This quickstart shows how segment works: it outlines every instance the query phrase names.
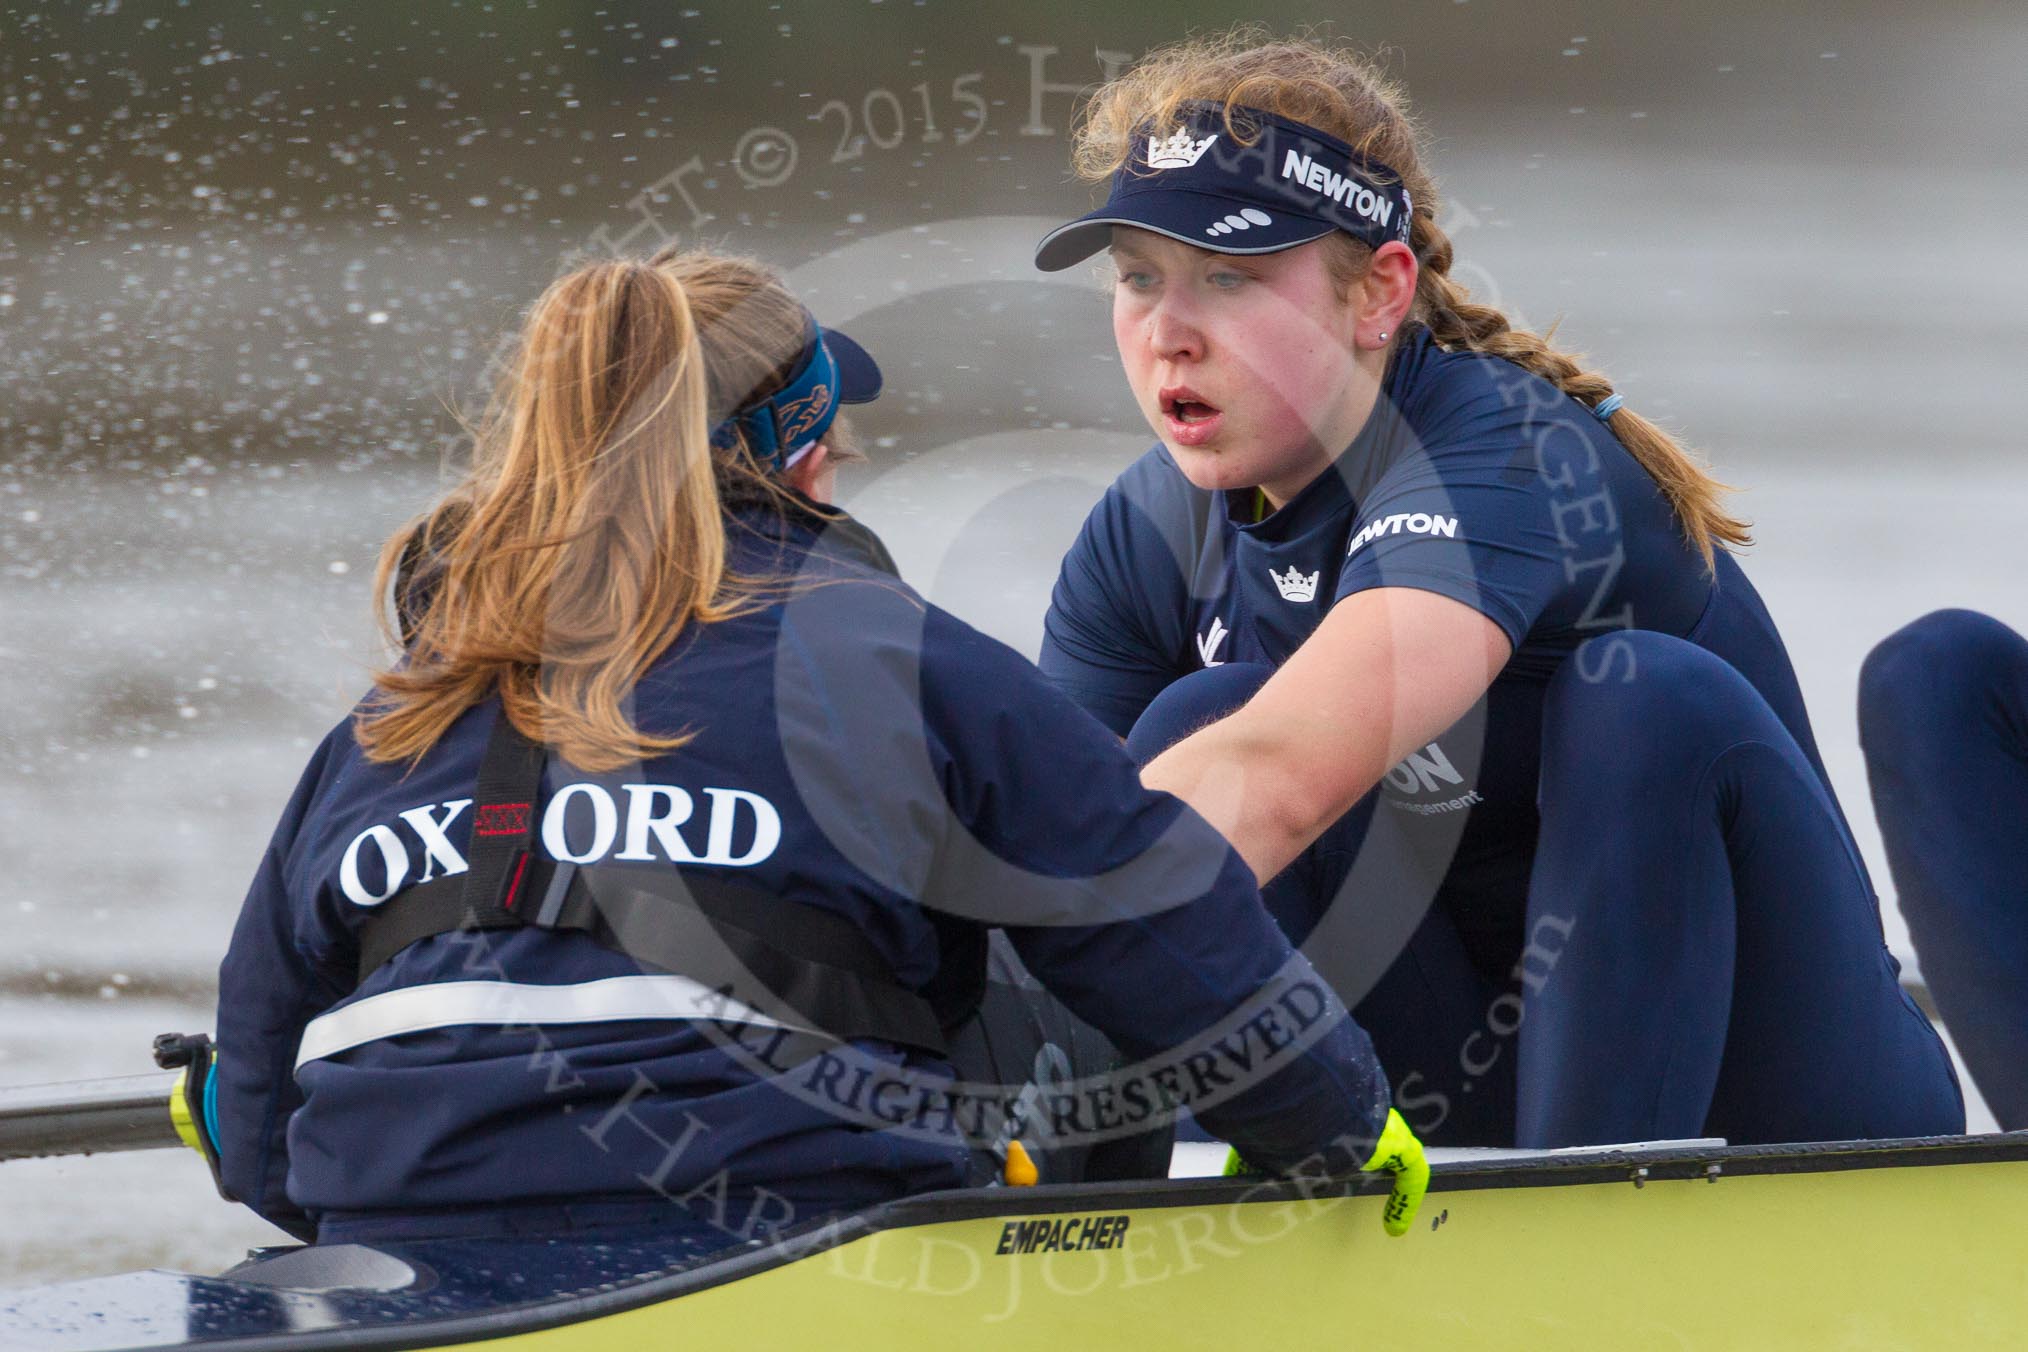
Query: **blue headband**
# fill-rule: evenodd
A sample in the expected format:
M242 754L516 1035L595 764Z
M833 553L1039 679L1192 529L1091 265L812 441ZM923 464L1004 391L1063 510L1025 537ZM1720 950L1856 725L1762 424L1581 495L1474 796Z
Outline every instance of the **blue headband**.
M1068 267L1108 246L1113 226L1134 226L1215 252L1243 254L1278 252L1341 230L1373 247L1410 236L1413 201L1399 174L1322 131L1262 110L1231 108L1232 126L1249 139L1242 142L1227 125L1224 104L1193 100L1182 105L1174 127L1139 129L1104 206L1049 233L1037 247L1036 266L1048 272Z

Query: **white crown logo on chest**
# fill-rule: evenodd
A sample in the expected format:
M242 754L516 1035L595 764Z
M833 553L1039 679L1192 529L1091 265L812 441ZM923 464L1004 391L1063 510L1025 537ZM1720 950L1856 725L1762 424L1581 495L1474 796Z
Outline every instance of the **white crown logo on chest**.
M1180 128L1166 138L1150 138L1147 149L1147 162L1152 169L1186 168L1194 165L1218 137L1215 133L1199 141L1192 138L1187 129Z
M1292 564L1286 575L1280 574L1270 568L1270 575L1283 599L1295 603L1308 603L1313 601L1320 578L1320 571L1303 574Z

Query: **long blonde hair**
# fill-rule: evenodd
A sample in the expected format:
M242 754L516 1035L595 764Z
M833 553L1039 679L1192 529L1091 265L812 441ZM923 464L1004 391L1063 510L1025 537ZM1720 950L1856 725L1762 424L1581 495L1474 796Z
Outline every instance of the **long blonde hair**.
M1276 40L1256 26L1161 47L1096 91L1082 112L1075 138L1073 167L1087 181L1104 182L1127 160L1137 128L1172 124L1186 100L1223 103L1229 133L1246 134L1232 123L1233 108L1255 108L1319 128L1398 172L1414 201L1410 242L1420 266L1412 317L1427 323L1439 345L1487 353L1513 361L1594 409L1614 392L1610 379L1530 330L1516 329L1498 308L1472 302L1466 288L1450 276L1454 247L1437 222L1439 199L1404 92L1371 62L1343 44L1306 39ZM1711 567L1715 545L1738 546L1751 541L1747 524L1724 510L1725 486L1661 427L1623 406L1609 417L1610 429L1665 493L1685 536ZM1327 239L1333 276L1345 288L1364 275L1372 249L1340 231Z
M375 588L380 596L411 569L419 573L384 628L404 650L402 661L376 674L376 689L356 721L357 738L371 760L414 762L464 713L496 692L513 726L587 771L606 771L679 748L696 734L643 730L627 712L635 682L690 624L712 624L753 608L767 587L727 569L726 495L780 494L743 442L714 452L710 428L752 397L779 388L807 339L806 314L771 271L751 260L696 251L666 251L651 259L586 262L556 279L533 304L474 438L473 462L462 480L431 513L394 534L381 553Z

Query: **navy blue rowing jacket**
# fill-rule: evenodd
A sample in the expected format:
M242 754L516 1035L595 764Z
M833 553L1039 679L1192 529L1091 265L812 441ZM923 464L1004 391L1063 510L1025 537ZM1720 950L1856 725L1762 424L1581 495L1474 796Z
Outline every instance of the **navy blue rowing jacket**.
M906 985L920 989L942 960L932 908L1004 925L1027 964L1071 1009L1151 1067L1140 1092L1099 1090L1053 1110L1057 1129L1108 1129L1145 1120L1163 1097L1185 1101L1259 1166L1285 1170L1334 1140L1371 1141L1385 1121L1387 1090L1364 1033L1334 1005L1264 912L1247 866L1211 828L1174 798L1145 790L1119 742L1013 652L938 609L878 568L854 536L801 516L748 512L734 518L731 564L738 573L796 579L745 615L685 632L638 684L631 714L644 730L695 735L683 748L616 774L588 774L552 756L537 806L541 854L586 864L716 872L851 921ZM967 1147L949 1128L962 1097L934 1098L949 1068L923 1054L867 1041L797 1062L771 1060L767 1020L696 1004L696 991L582 935L530 929L436 936L411 945L354 988L360 925L406 888L465 870L478 765L499 708L492 700L470 710L414 768L367 761L347 720L314 753L261 861L220 973L218 1134L226 1183L251 1208L300 1236L368 1238L419 1223L450 1233L475 1212L581 1219L672 1198L737 1233L963 1182Z

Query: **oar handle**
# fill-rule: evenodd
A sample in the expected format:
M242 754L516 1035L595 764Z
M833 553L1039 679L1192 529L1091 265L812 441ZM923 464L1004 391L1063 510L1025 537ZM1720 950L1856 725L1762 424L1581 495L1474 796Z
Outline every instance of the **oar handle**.
M182 1145L171 1118L170 1098L178 1073L167 1071L125 1077L0 1089L0 1161L16 1159L175 1147Z

